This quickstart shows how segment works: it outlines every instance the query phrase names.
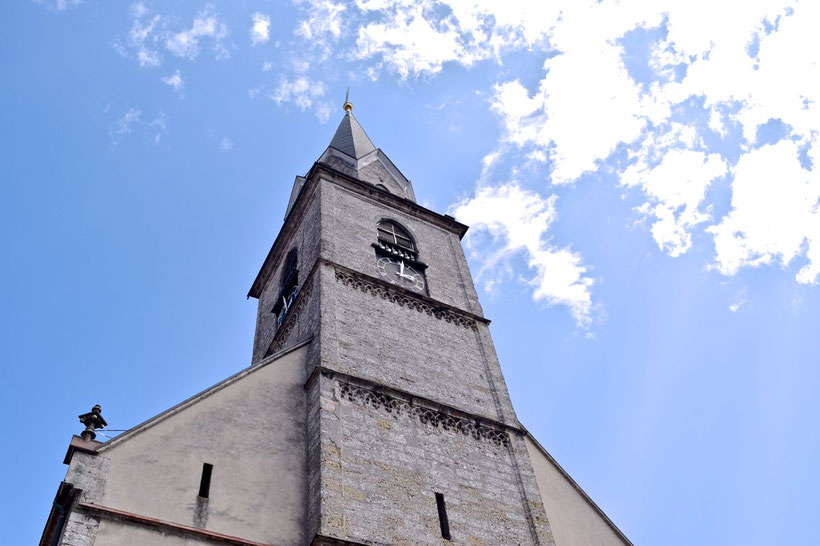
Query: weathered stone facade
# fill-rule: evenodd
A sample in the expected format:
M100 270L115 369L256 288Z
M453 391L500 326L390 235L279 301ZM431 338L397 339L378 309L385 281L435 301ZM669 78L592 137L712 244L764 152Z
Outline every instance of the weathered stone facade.
M316 373L309 389L319 409L313 417L318 419L308 426L313 437L308 442L316 452L311 458L311 481L316 483L312 517L318 520L319 535L357 543L396 544L552 544L551 535L520 431L490 422L477 423L475 418L406 393L389 392L383 387L324 370ZM441 537L434 493L442 493L446 501L452 535L448 542Z
M446 542L439 527L435 493L443 494L448 510L452 542L482 544L550 544L554 542L523 441L524 433L515 417L459 241L464 228L451 219L437 215L318 165L304 187L320 186L312 195L319 196L322 232L320 252L308 275L313 305L294 306L292 322L319 326L314 332L305 327L301 334L318 342L318 359L308 363L308 440L309 520L316 537L359 543L434 544ZM419 258L427 264L427 294L416 294L392 285L377 277L374 249L376 223L385 218L399 222L415 237ZM286 324L275 337L293 337ZM287 345L274 338L273 346Z

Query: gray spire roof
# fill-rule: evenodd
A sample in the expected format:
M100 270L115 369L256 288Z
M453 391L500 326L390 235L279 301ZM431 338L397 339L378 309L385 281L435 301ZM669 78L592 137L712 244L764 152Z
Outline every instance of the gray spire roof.
M334 148L356 159L358 159L374 151L375 147L351 112L348 111L342 120L337 129L329 146Z

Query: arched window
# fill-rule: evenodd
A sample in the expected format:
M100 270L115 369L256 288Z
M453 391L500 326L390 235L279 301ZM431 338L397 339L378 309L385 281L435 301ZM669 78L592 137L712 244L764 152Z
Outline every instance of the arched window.
M297 296L299 291L298 278L298 255L297 250L294 246L286 256L280 279L280 291L273 308L272 311L277 317L277 327L281 326L287 313Z
M417 256L417 249L412 237L407 230L397 223L391 220L381 220L377 226L377 233L378 245L380 249L387 253L400 256L408 259L415 260Z

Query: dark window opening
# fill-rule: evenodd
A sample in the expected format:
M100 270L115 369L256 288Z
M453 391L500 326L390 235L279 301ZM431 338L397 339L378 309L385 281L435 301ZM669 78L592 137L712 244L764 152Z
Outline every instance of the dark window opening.
M298 279L298 257L297 248L292 248L286 256L280 279L280 290L273 307L272 311L277 317L277 328L281 325L288 311L299 292Z
M390 193L387 187L382 184L375 184L376 188L382 191Z
M199 493L199 497L205 498L209 498L209 492L211 480L213 465L208 463L204 463L203 466L201 479L200 484Z
M281 284L281 289L284 291L296 284L298 273L297 266L298 258L297 249L293 248L289 252L286 258L282 273L280 284Z
M442 538L447 540L451 540L449 525L444 497L442 493L435 493L435 495L437 506Z

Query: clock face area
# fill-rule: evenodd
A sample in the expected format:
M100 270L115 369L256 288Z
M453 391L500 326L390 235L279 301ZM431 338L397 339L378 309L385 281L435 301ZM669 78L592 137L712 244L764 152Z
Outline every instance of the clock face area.
M392 284L420 293L424 290L425 284L423 275L414 269L402 259L389 257L379 257L376 263L379 273L383 279Z

